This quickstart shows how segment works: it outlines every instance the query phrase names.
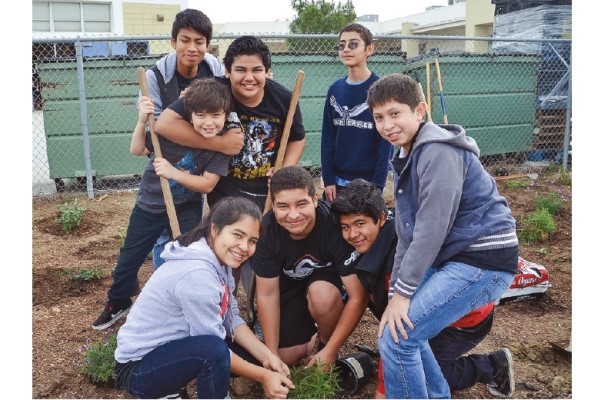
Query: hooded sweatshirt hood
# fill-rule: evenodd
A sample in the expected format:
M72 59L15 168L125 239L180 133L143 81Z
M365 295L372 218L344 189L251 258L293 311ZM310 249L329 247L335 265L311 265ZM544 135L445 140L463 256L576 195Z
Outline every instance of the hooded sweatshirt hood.
M156 62L157 67L163 76L165 83L170 82L174 77L177 65L176 61L177 59L176 53L170 53ZM204 56L203 62L206 62L214 76L224 76L224 69L223 65L219 62L217 58L212 55L206 52Z
M425 144L435 142L444 143L465 149L475 154L476 157L479 157L480 151L475 141L472 137L467 136L463 126L451 124L443 125L437 125L430 122L422 124L413 147L415 149Z
M210 248L205 238L201 238L200 240L193 242L188 246L182 246L178 241L174 241L167 243L164 250L161 254L161 257L166 261L177 261L192 262L196 261L205 263L213 268L215 272L225 280L227 280L227 272L228 268L220 265L220 263Z

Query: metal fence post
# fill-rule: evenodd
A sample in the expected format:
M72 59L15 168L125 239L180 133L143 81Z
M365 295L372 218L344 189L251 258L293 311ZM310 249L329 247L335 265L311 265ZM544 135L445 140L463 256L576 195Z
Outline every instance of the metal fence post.
M566 172L568 168L568 162L570 143L571 120L572 100L572 69L569 65L568 74L568 80L567 103L566 112L565 129L565 133L563 147L563 156L562 169Z
M83 66L83 47L79 37L76 38L75 45L77 68L78 89L80 108L80 113L83 145L84 161L86 172L86 183L88 198L93 199L94 197L93 182L90 149L86 100L84 75Z

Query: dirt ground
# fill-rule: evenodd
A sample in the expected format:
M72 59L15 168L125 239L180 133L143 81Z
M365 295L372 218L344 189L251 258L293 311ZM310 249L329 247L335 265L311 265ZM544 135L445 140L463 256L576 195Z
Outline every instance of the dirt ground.
M101 332L91 330L91 324L102 309L111 280L110 274L117 258L121 241L135 198L135 192L102 193L93 200L88 200L84 192L49 198L34 198L32 202L32 330L32 398L132 398L126 392L113 389L111 384L94 384L80 373L84 353L90 344L106 337L115 331ZM493 351L500 347L510 347L515 360L516 391L514 398L572 398L572 373L571 354L562 351L569 343L572 325L572 269L571 188L558 182L558 173L540 170L537 179L523 178L530 184L525 189L506 186L512 180L498 180L499 190L507 199L517 221L526 214L534 210L533 197L538 194L557 193L565 200L565 207L556 217L557 231L547 243L521 244L520 255L525 259L545 266L549 272L551 286L543 297L502 305L497 308L492 332L473 352ZM368 310L356 330L342 350L341 355L355 352L358 343L377 348L376 334L377 322ZM86 208L82 224L70 234L64 234L56 223L59 205L72 201L74 197ZM96 267L107 273L103 279L87 283L66 279L62 271L69 268L89 268ZM232 384L232 398L260 398L264 396L259 385L238 382ZM483 384L479 384L470 389L453 393L454 398L492 398ZM374 377L352 398L372 398L376 382ZM152 271L151 261L146 261L140 271L140 283L144 285ZM195 395L194 385L190 384L188 390Z

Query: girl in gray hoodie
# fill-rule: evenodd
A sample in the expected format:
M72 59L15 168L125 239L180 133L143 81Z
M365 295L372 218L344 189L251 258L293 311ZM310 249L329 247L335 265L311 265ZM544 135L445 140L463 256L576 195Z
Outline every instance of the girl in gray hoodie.
M262 215L258 207L248 199L228 197L216 204L205 219L193 230L178 237L176 241L168 244L163 255L166 263L153 273L132 308L125 323L118 332L115 370L117 386L140 398L156 398L177 392L195 378L198 398L228 398L230 372L259 381L263 386L266 396L270 398L285 398L293 384L289 377L289 368L256 337L240 317L236 299L232 294L234 287L232 268L237 268L254 253Z

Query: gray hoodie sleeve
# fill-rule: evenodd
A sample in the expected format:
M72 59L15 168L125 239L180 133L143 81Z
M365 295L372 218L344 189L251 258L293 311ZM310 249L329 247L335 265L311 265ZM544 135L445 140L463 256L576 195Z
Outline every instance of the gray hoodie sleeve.
M214 274L202 269L195 269L181 277L175 286L174 292L175 296L179 302L184 316L190 327L190 336L203 335L215 335L224 339L226 336L226 331L220 313L220 303L224 290L222 284Z
M206 61L214 76L220 76L218 77L224 76L225 72L225 70L223 64L221 64L217 58L212 55L208 53L206 53L204 57L204 61Z
M155 73L150 69L146 69L146 78L149 90L149 97L154 100L154 117L158 118L164 109L161 100L160 91ZM138 109L139 107L139 102L142 94L140 90L138 101Z
M236 297L232 295L231 298L232 301L231 306L234 320L233 321L233 329L234 331L241 325L245 324L245 322L239 314L239 308L238 303Z
M421 281L426 270L431 266L452 226L461 200L463 182L465 175L463 161L458 151L452 146L441 143L428 143L422 151L416 166L418 179L418 200L419 208L416 213L412 239L411 243L406 243L406 235L398 233L398 249L402 250L396 255L392 276L396 278L394 285L394 291L407 298L411 298ZM397 220L397 230L406 228L398 225L405 223ZM402 254L405 245L407 250Z

